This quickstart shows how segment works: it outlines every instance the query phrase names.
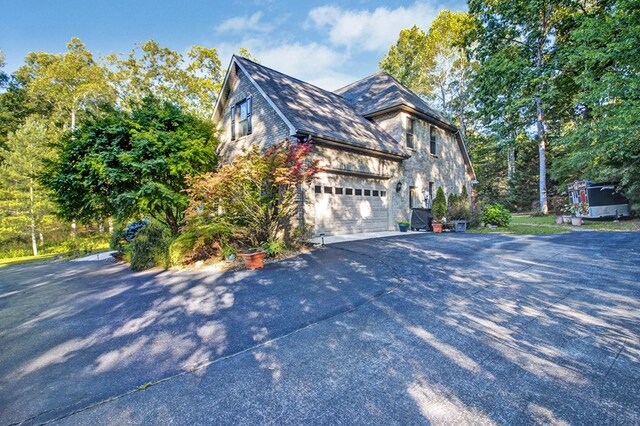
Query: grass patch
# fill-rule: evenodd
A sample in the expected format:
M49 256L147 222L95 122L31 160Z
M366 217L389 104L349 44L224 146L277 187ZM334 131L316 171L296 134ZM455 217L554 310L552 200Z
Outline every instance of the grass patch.
M27 256L12 258L8 258L0 259L0 267L4 267L17 264L24 264L38 262L43 262L52 260L58 254L43 254L45 255L31 256Z
M49 253L36 256L27 256L8 258L0 258L0 268L13 265L34 263L39 262L48 262L55 259L64 260L69 260L90 255L92 254L104 252L109 248L107 244L100 244L93 250L71 253L67 252L55 253Z
M640 219L626 220L617 222L609 221L584 220L582 228L566 224L558 225L555 221L555 215L531 217L525 214L514 214L509 226L500 228L493 230L486 228L471 229L469 232L482 233L503 233L529 235L546 234L556 234L574 231L584 230L607 231L640 232Z

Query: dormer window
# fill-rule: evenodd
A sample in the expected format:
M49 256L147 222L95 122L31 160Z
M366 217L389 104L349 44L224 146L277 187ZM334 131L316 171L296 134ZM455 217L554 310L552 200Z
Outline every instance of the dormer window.
M415 119L411 118L408 118L407 121L406 143L406 147L410 149L414 149L415 145L415 136L414 132L415 128Z
M252 97L250 96L231 107L231 140L245 136L252 133Z

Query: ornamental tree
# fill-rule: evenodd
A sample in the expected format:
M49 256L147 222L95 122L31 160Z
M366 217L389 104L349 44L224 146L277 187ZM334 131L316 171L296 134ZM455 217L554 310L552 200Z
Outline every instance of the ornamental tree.
M312 160L308 157L312 150L312 142L292 143L285 141L261 154L257 147L214 172L208 173L198 178L192 178L190 187L187 191L190 201L186 217L194 223L213 221L225 221L234 225L243 230L243 238L252 246L258 246L261 242L281 240L290 227L297 210L297 197L299 185L309 181L319 171L317 160Z

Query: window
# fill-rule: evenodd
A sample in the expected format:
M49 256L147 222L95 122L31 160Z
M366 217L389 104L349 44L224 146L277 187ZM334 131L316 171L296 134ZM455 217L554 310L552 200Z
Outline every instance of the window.
M415 137L414 133L415 127L415 119L411 118L408 118L407 121L406 143L406 147L410 149L414 149L415 143Z
M338 195L342 195L343 193L343 188L339 187L336 187L335 190L335 194Z
M314 187L316 188L314 189L316 194L322 193L322 187L318 185Z
M426 201L427 207L427 208L431 208L433 199L434 183L435 182L429 182L428 192L427 197L428 197Z
M372 193L372 195L376 197L379 196L379 191L377 190L373 190Z
M364 196L371 196L371 190L367 189L365 189L364 192Z
M345 191L345 195L353 195L353 189L351 188L346 188Z
M252 97L250 96L231 107L231 139L234 140L236 139L252 133Z
M420 198L418 189L415 187L410 187L410 208L421 208L422 204Z
M382 197L386 197L386 191L380 191L380 196Z
M324 187L324 193L328 194L332 194L332 187Z
M433 155L437 155L437 150L436 152L437 146L437 134L436 129L434 126L430 126L430 154Z
M362 189L355 189L355 195L362 195Z

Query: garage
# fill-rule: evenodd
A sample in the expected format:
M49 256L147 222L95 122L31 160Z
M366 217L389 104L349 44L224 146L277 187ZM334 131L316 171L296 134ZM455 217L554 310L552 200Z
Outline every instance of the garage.
M364 232L383 231L388 229L388 194L383 181L371 179L341 177L321 182L315 182L313 186L314 196L314 220L315 226L314 230L316 235L322 233L329 235Z

